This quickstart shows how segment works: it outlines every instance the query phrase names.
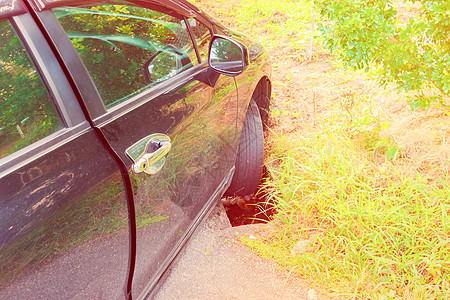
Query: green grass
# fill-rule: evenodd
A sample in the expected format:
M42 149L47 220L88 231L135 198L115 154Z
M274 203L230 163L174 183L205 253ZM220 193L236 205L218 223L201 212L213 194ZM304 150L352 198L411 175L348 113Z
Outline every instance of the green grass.
M316 126L301 128L291 133L284 133L276 128L270 142L269 156L266 162L272 174L265 188L275 204L278 214L274 217L277 231L266 236L261 240L243 240L246 244L255 249L261 254L275 259L289 270L294 271L331 296L346 299L450 299L450 177L447 169L440 170L440 177L427 176L428 169L411 175L404 171L402 149L396 142L385 137L383 133L389 125L379 111L374 97L367 93L355 96L349 106L346 97L327 102L327 108L318 118ZM292 255L291 250L300 241L310 241L305 252Z
M232 28L243 32L251 36L253 40L270 49L281 46L285 43L296 50L303 50L309 41L311 35L308 30L311 26L312 1L298 0L282 0L278 1L264 0L244 0L240 1L226 0L208 1L210 0L192 0L192 2L201 7L208 5L214 4L220 22L222 20L232 23Z
M350 104L343 98L327 101L325 110L316 116L316 125L306 129L307 123L292 132L275 127L269 141L270 148L266 162L272 175L264 187L278 211L273 222L275 230L264 232L258 240L243 239L243 242L265 257L273 258L288 270L298 274L323 292L337 298L350 299L450 299L450 178L448 167L438 171L441 177L429 177L426 170L412 175L401 168L407 159L403 157L401 145L384 133L389 129L389 123L383 122L373 96L364 93L353 97ZM249 34L257 41L271 50L283 47L283 51L275 51L277 61L297 59L292 56L307 49L311 36L312 1L296 0L258 0L256 8L254 0L220 1L198 0L197 4L208 10L215 9L216 15L234 28ZM310 241L303 252L293 255L291 251L298 241ZM273 119L290 117L275 109ZM346 71L350 77L358 78L359 72ZM335 76L333 71L323 76ZM275 81L273 86L284 84Z
M276 216L278 231L262 240L245 242L262 254L274 258L289 269L293 268L297 272L315 284L336 296L378 299L409 296L413 299L448 299L450 295L450 192L448 176L434 182L419 174L413 177L405 177L391 163L388 169L378 167L371 159L372 153L362 147L360 141L353 139L348 129L339 122L329 122L312 129L308 135L274 137L272 144L277 146L272 149L271 164L276 166L272 171L272 178L267 185L278 212ZM290 252L297 241L312 239L310 248L316 250L292 256Z

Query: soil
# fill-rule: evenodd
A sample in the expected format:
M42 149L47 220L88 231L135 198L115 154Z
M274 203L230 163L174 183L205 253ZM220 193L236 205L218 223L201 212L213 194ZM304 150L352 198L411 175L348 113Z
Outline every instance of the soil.
M433 180L439 181L448 174L450 165L450 110L440 107L432 107L427 110L412 111L410 105L407 100L410 95L398 91L392 84L382 88L377 82L361 72L359 76L354 75L358 73L345 71L343 67L335 67L333 57L317 44L299 53L285 41L281 41L277 47L268 50L272 59L273 68L271 109L280 111L280 116L269 119L271 131L280 134L310 132L311 128L315 126L321 118L326 118L332 104L339 104L340 109L349 111L360 99L370 97L376 100L374 112L381 122L386 122L390 125L381 131L381 137L386 138L396 144L401 150L401 157L393 163L406 175L413 175L419 172ZM201 1L200 6L226 25L233 28L235 24L230 24L217 11L230 11L242 4L242 0L229 0L227 1ZM400 17L407 18L417 13L418 6L414 5L410 7L399 6ZM288 18L284 13L275 10L272 21L282 21ZM384 157L375 157L374 160L384 169L389 167ZM266 152L270 151L271 142L270 137L266 141ZM450 99L445 100L450 104Z
M394 167L405 176L415 176L418 172L425 176L430 182L448 179L450 164L450 112L448 108L436 107L431 107L427 110L412 111L408 99L411 95L398 91L394 85L388 85L382 88L376 81L365 74L346 70L334 63L334 57L318 46L314 44L314 51L307 49L299 54L284 41L277 47L269 50L273 66L271 109L279 111L279 116L273 116L270 121L270 130L280 135L309 133L322 120L327 117L331 107L350 112L353 107L362 99L371 98L374 113L380 122L388 124L380 133L380 138L386 138L401 149L401 156L394 161L387 161L384 155L374 156L373 161L380 169ZM224 11L223 5L236 6L239 0L231 0L218 4L200 4L218 19L223 20L220 15L214 13L220 4L220 10ZM272 143L269 135L266 146L267 153L271 150ZM237 223L245 224L245 220L237 218ZM276 18L282 21L283 15L277 13ZM242 204L242 199L228 200ZM234 25L225 23L229 27Z

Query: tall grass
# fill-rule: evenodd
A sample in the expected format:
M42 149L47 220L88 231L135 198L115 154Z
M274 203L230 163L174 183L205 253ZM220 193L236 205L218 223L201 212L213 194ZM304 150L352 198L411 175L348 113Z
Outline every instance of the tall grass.
M419 167L415 173L405 167L415 156L412 150L404 151L388 131L390 124L386 120L402 116L399 112L387 118L380 114L385 113L387 102L378 103L373 94L356 93L348 99L339 96L339 84L320 83L324 76L306 87L331 90L333 99L321 100L322 111L313 116L314 126L306 119L277 120L269 141L269 152L266 162L272 175L264 187L278 211L273 222L275 230L261 233L258 240L242 240L263 255L273 258L290 270L299 274L324 292L339 298L376 299L450 299L450 196L448 163L436 164L434 172ZM254 0L197 0L197 4L209 10L214 9L219 18L239 30L249 33L276 55L275 61L281 62L291 60L290 66L300 62L291 56L308 48L308 40L312 35L312 0L257 0L257 7ZM329 83L342 81L333 71L325 75ZM308 243L299 254L291 251L299 241ZM283 130L284 123L297 122L302 126ZM288 83L273 81L274 90L278 96L283 93L276 88ZM275 119L289 118L289 114L278 114ZM276 72L290 72L284 69L273 67ZM275 96L274 105L281 105ZM353 80L360 75L353 72ZM444 134L442 144L446 143Z
M382 165L373 162L373 157L378 149L368 146L360 136L360 132L355 135L355 111L351 122L340 111L331 109L327 119L305 133L277 136L273 138L269 163L272 175L266 186L278 211L276 217L277 231L259 241L245 241L261 253L272 257L327 290L333 295L348 298L393 299L397 297L409 299L450 299L450 201L449 174L445 174L440 178L428 178L418 173L414 176L406 176L390 160ZM290 251L298 241L310 240L308 247L303 253L292 255ZM364 133L374 145L380 138L376 124Z

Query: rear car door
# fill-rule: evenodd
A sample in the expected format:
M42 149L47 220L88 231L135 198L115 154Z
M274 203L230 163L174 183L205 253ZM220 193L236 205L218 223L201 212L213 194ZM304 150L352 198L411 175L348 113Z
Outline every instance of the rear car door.
M3 4L0 14L0 242L0 299L62 298L95 299L124 299L129 267L129 229L128 208L121 176L116 163L100 141L84 115L71 86L46 40L25 7L18 0Z
M225 189L232 175L237 144L236 118L237 114L237 95L234 81L230 78L211 72L206 62L208 42L212 33L205 21L184 6L168 6L156 1L135 2L115 1L98 3L70 4L54 7L50 10L43 6L39 16L50 34L77 84L92 117L112 147L128 167L132 182L134 195L136 243L132 253L135 257L132 292L134 296L144 296L149 293L196 225L212 206ZM97 106L98 98L104 106Z

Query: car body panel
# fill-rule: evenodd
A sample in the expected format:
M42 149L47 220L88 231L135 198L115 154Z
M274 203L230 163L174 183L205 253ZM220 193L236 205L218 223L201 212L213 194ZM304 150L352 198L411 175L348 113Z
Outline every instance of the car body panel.
M0 248L1 272L0 279L1 299L53 298L56 294L63 298L79 298L103 295L111 299L124 297L123 287L125 283L128 270L129 247L127 202L124 196L122 180L117 166L82 115L81 110L62 70L43 39L28 14L15 17L12 22L31 54L41 50L41 55L33 58L60 112L66 127L40 141L1 159L0 186Z
M207 78L210 70L204 62L156 86L152 87L113 107L97 118L95 122L112 148L130 169L132 161L126 155L126 149L147 136L158 133L168 134L172 141L172 148L167 157L167 161L160 174L152 176L145 174L131 174L134 192L134 204L136 212L137 235L136 244L136 267L133 277L133 295L139 295L144 292L149 278L154 277L160 266L164 265L172 250L183 238L193 222L233 167L237 145L236 114L237 95L234 82L231 78L223 77L213 87L198 79ZM83 65L76 66L76 58L70 61L70 69L79 70ZM51 35L57 35L59 44L67 45L54 28ZM77 82L78 71L71 71ZM65 51L65 60L71 55L70 51ZM84 80L84 90L90 81ZM50 16L46 16L48 25ZM80 72L84 77L86 72Z
M41 297L52 298L56 293L63 298L97 298L150 297L172 261L198 225L224 192L231 180L241 128L249 101L260 79L269 78L271 71L267 54L261 47L236 33L234 38L249 48L250 64L244 73L233 78L221 75L211 69L206 62L196 62L194 66L163 82L158 83L107 109L88 71L50 8L92 2L88 1L29 1L36 11L32 14L39 26L35 25L33 35L41 35L51 48L43 59L34 58L59 111L66 128L58 132L56 140L51 136L28 147L0 161L0 213L11 216L0 221L3 246L0 250L4 275L0 287L0 298L16 297L29 298ZM125 150L142 139L155 133L170 136L171 147L161 171L153 175L132 172L133 161ZM132 1L137 5L173 12L185 19L194 17L210 28L211 33L229 34L228 30L192 5L183 1ZM133 195L127 197L123 175L131 181ZM10 262L19 256L20 268ZM37 258L25 263L25 258L35 254ZM30 157L21 161L21 153ZM32 222L22 216L32 215ZM128 170L128 174L120 173L121 168ZM61 77L52 81L46 77ZM24 184L24 177L32 179Z
M168 90L153 98L145 99L143 103L99 125L106 138L119 155L124 156L127 148L150 134L161 133L168 135L171 140L171 149L166 158L166 162L159 174L149 175L145 173L131 174L134 191L134 203L136 208L137 240L136 267L133 286L133 294L138 295L143 292L149 278L152 278L192 223L233 166L235 149L236 97L233 85L231 90L232 96L223 98L215 98L211 87L194 79L195 75L186 77L183 85L168 86ZM123 157L127 166L131 167L131 159ZM207 72L206 66L200 66L198 72Z

